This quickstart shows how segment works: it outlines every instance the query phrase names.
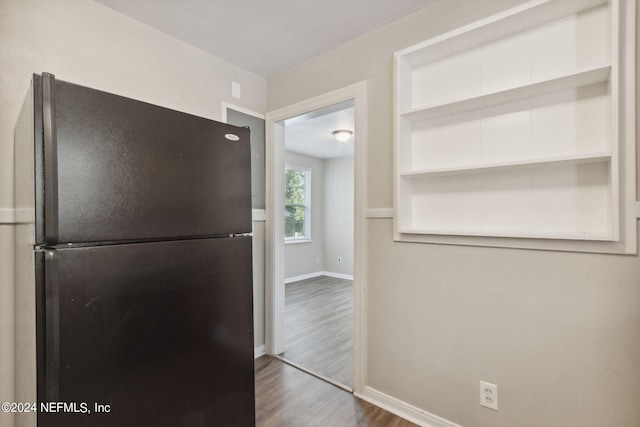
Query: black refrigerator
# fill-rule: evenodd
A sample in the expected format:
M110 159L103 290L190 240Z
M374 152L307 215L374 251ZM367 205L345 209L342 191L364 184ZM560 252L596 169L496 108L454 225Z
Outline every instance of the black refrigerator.
M47 427L62 426L254 426L254 400L250 164L249 130L58 80L49 73L34 76L15 131L16 205L22 217L16 235L16 400L35 404L18 415L18 425Z

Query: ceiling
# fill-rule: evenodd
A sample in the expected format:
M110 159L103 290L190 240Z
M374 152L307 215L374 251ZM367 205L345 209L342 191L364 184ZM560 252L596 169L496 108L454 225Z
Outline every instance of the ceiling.
M345 144L340 144L331 133L336 130L349 130L354 131L354 113L353 100L345 102L314 111L285 121L285 149L312 157L327 159L350 156L354 155L354 142L353 135Z
M436 0L95 0L130 17L265 78L332 49L348 41L430 4Z
M436 0L95 0L147 25L265 78L312 58L430 4ZM342 103L286 121L286 149L314 157L326 159L353 155L353 137L344 145L339 145L330 132L339 129L354 130L354 118L353 104Z

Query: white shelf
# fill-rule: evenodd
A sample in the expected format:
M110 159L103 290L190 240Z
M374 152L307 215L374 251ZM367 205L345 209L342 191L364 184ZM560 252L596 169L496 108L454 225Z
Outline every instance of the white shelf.
M399 114L413 122L426 120L463 112L495 106L533 97L542 96L547 94L608 81L611 70L611 65L597 67L592 67L559 77L533 82L529 84L510 88L477 96L455 100L448 103L416 108Z
M474 173L491 172L531 166L540 166L559 163L578 164L584 164L606 162L611 161L612 155L610 152L599 152L586 154L563 156L507 162L489 164L471 165L456 167L439 168L401 172L400 176L414 179L467 173Z
M584 233L542 233L534 231L526 232L522 232L498 230L488 230L484 231L472 230L442 230L432 229L428 230L420 229L400 229L397 233L404 234L435 235L468 236L487 237L532 239L530 238L541 239L583 240L610 241L615 237L611 234L593 233L582 232Z
M607 3L607 0L531 0L520 5L459 28L397 52L397 56L402 56L409 64L413 68L432 62L462 51L484 45L493 41L507 37L515 33L523 32L530 29Z

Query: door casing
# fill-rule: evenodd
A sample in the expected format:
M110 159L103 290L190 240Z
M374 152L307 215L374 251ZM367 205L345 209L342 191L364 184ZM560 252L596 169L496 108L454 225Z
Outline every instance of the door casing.
M284 121L291 118L342 102L353 99L355 124L354 135L354 305L353 388L354 392L362 392L365 383L366 361L365 349L366 337L366 303L365 299L366 275L366 220L365 216L366 198L366 190L367 92L366 82L361 82L266 113L266 216L265 233L266 247L265 278L265 342L267 354L278 354L284 352L284 238L284 226L280 207L284 206Z

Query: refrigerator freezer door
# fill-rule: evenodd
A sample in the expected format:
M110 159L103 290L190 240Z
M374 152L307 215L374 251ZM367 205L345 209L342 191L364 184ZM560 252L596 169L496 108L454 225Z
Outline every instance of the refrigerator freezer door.
M38 414L39 426L49 427L60 426L254 426L254 394L251 267L251 237L237 237L52 250L48 250L45 261L44 288L41 292L45 296L46 342L38 351L40 369L45 370L38 392L40 402L65 402L71 406L54 408L55 412Z
M35 173L49 183L57 183L57 191L46 191L40 203L52 207L44 209L47 239L38 243L49 245L57 243L138 240L245 233L251 231L251 206L250 149L249 130L57 80L54 84L44 85L52 76L46 75L34 86L42 89L42 109L44 133L42 153L44 173ZM52 151L47 148L49 143L57 145Z

